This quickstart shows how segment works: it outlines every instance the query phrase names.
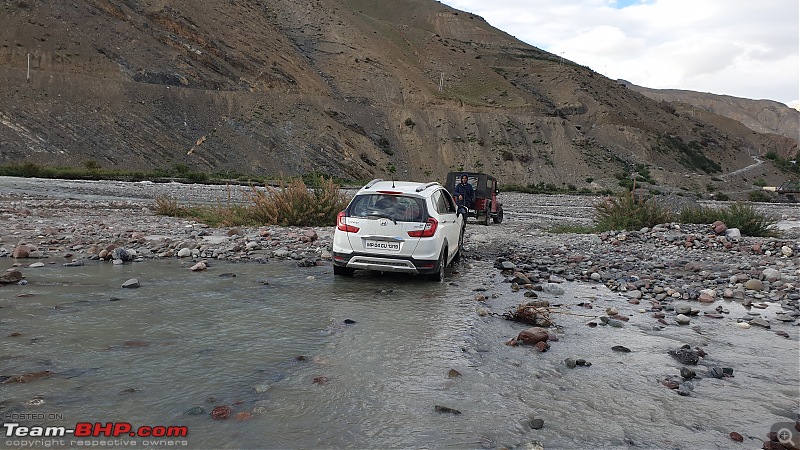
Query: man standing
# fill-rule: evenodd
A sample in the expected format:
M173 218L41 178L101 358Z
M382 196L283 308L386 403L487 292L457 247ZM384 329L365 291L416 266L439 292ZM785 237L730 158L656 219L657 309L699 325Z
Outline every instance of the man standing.
M468 176L465 174L463 174L460 179L460 183L456 185L454 192L455 192L455 198L457 205L461 206L465 206L468 208L474 208L474 190L472 186L468 181Z

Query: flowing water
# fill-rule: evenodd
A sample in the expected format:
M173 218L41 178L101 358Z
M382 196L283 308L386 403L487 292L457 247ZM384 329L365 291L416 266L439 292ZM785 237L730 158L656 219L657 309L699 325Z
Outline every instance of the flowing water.
M729 319L692 319L699 328L673 326L655 332L655 320L598 284L567 283L564 296L541 296L565 307L555 317L559 339L546 354L504 344L526 326L475 312L482 306L500 314L529 299L511 290L488 261L464 263L441 284L406 276L333 277L330 267L297 268L288 262L261 264L214 263L207 272L191 272L178 260L151 260L119 266L98 262L75 268L53 265L25 271L29 284L0 286L0 375L10 376L50 369L53 375L27 383L0 384L2 422L72 427L78 422L127 422L135 426L187 426L188 435L173 442L139 442L140 446L208 448L491 448L541 442L545 448L731 448L730 431L739 431L753 449L775 423L795 419L798 412L798 327L778 323L773 327L790 333L789 340L761 328L740 329ZM684 397L658 383L667 375L677 375L680 365L665 353L685 343L704 347L709 354L702 363L734 368L734 378L708 379L701 364L692 396ZM587 327L585 323L612 305L631 317L623 328ZM211 409L228 404L233 410L229 420L211 420ZM562 363L566 357L586 358L593 366L570 369ZM5 438L0 447L20 448L31 443L30 438ZM34 446L75 447L76 437L59 442L36 442ZM737 303L720 301L737 318L749 313ZM131 277L141 281L138 289L120 288ZM760 313L771 318L780 307L774 304ZM626 345L632 353L611 352L613 345ZM544 419L544 428L531 429L533 418ZM458 410L461 414L436 411L436 405ZM191 416L186 412L199 405L204 413ZM595 310L574 306L590 300Z

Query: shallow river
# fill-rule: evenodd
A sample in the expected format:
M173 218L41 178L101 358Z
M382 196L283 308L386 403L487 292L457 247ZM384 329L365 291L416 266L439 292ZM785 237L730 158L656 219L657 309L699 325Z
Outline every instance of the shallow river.
M561 328L552 331L560 338L546 354L504 344L526 326L494 316L478 316L477 307L502 313L529 299L511 290L490 262L475 261L458 266L443 285L407 276L365 276L334 278L329 267L298 268L289 263L251 264L214 263L205 273L188 272L188 262L151 260L119 266L94 262L78 268L56 264L25 271L29 284L0 286L0 374L5 377L50 369L54 375L26 383L0 383L0 412L5 423L74 427L77 422L126 422L135 426L187 426L188 435L169 446L162 440L155 447L230 448L471 448L517 447L540 441L546 449L631 448L728 449L735 444L727 435L734 430L745 436L746 448L760 448L760 441L774 424L795 419L798 413L798 328L777 323L772 330L739 328L729 319L693 319L698 328L674 326L654 332L655 320L598 284L565 283L565 295L540 295L564 307L552 317ZM708 355L695 370L701 377L690 396L682 396L658 383L668 375L677 375L680 365L666 353L685 343L706 348ZM609 306L616 306L631 319L623 328L585 326ZM734 378L707 379L705 365L734 368ZM75 447L77 438L44 439L33 446ZM0 448L22 448L34 438L4 438ZM211 420L211 410L224 404L232 407L228 420ZM570 369L562 362L567 357L586 358L593 366ZM748 313L737 303L720 301L735 319ZM138 289L120 288L131 277L141 281ZM628 346L632 353L612 352L613 345ZM531 419L543 419L544 427L533 430ZM760 312L771 319L778 305ZM789 339L775 335L775 328L790 333ZM574 305L592 301L594 310ZM438 412L437 405L461 412ZM1 271L14 261L0 260Z

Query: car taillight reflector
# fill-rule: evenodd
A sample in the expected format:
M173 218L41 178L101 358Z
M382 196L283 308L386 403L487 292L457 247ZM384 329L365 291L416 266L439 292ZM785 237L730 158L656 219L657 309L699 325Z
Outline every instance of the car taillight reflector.
M343 211L337 214L337 229L344 232L355 233L359 232L359 228L345 223L346 217L346 213Z
M409 230L407 234L411 237L432 237L435 233L438 226L438 221L433 218L429 218L425 224L425 228L421 230L410 231Z

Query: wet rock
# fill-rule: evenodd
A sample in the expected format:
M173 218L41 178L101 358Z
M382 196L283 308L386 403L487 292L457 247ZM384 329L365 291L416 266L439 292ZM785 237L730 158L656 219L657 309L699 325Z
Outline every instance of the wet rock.
M200 261L195 264L188 269L191 271L195 271L195 272L199 271L203 271L207 269L207 265L205 261Z
M29 258L32 250L29 246L23 243L19 243L14 249L12 253L12 259L20 259Z
M112 254L112 259L116 260L120 260L125 262L132 261L134 258L135 253L133 254L129 251L121 247L118 247L112 250L111 256Z
M329 379L328 377L324 376L316 376L318 377L314 377L312 381L314 384L323 385L328 383Z
M539 352L545 352L549 350L550 346L549 342L545 341L540 341L535 344L534 343L534 348Z
M448 377L451 378L461 377L461 373L458 371L454 369L450 369L448 373Z
M576 365L588 367L592 365L592 363L583 359L576 359Z
M63 266L68 267L77 267L84 266L84 260L74 260L68 263L64 263Z
M221 405L213 408L210 414L211 418L215 420L221 420L228 419L232 411L231 407L227 405Z
M46 370L44 371L34 372L16 376L12 376L4 380L1 384L21 383L25 383L33 381L39 379L49 377L53 372Z
M628 348L624 346L618 345L612 347L612 350L616 352L629 353L632 351Z
M607 323L608 326L616 328L622 328L624 325L622 321L614 319L610 319Z
M530 419L529 424L530 428L536 430L543 428L544 424L544 423L543 419L534 418L536 419Z
M668 354L681 363L687 365L696 365L699 361L700 356L698 351L693 350L690 348L683 347L676 350L672 350L668 351Z
M525 344L530 345L534 345L539 342L546 341L549 339L549 335L547 331L543 328L539 327L532 327L521 331L517 336L517 340Z
M769 329L770 325L768 321L760 317L758 317L750 321L750 324L753 325L758 326Z
M792 257L794 253L792 249L790 247L786 246L782 246L781 249L781 251L782 255L788 258L788 257Z
M23 277L22 273L18 270L13 269L9 269L0 275L0 284L5 284L16 283L20 281Z
M457 415L463 414L459 410L445 406L439 405L435 405L434 408L435 411L441 414L445 414L445 413Z
M676 323L680 325L686 325L690 324L690 318L687 316L683 314L678 314L675 318Z
M350 325L358 323L354 320L350 319L345 319L343 322L344 324L349 325Z
M731 432L730 435L729 435L732 440L738 442L743 442L744 439L742 435L736 432Z
M125 282L122 284L122 288L131 289L139 288L140 284L138 280L138 279L133 278L135 279L130 279Z
M691 306L687 303L679 303L674 305L674 311L678 314L688 315L691 311L692 310Z
M725 223L719 220L715 222L711 225L713 232L718 235L723 235L727 231L727 227Z
M237 413L234 417L235 420L240 421L245 421L250 420L253 418L253 414L250 412L246 411L242 411L242 412Z
M564 363L567 367L571 369L576 367L577 365L577 361L573 358L566 358L564 361Z
M775 317L777 321L788 322L793 322L797 319L784 313L777 313Z
M45 264L41 262L35 262L37 263L33 263L28 266L30 268L40 268L45 266Z
M185 258L191 256L192 253L190 249L185 247L183 248L182 248L178 251L177 256L180 258Z
M186 415L201 415L205 413L205 409L200 406L194 406L185 412Z
M683 379L686 380L690 380L696 377L696 374L693 370L683 367L680 370L680 374Z

